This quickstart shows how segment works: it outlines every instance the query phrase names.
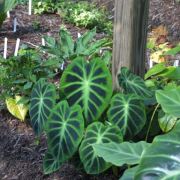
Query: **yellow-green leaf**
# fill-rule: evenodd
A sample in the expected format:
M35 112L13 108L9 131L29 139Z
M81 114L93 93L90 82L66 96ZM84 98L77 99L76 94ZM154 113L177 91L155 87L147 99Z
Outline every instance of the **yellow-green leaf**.
M28 111L28 107L23 104L18 104L18 101L23 97L19 96L14 97L16 98L10 98L6 99L6 105L8 110L11 114L17 118L22 121L24 121Z

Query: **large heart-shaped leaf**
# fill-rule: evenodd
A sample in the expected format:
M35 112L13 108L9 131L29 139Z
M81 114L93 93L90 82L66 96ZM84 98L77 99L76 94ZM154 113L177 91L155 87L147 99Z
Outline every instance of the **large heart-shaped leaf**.
M173 87L174 88L164 90L160 90L156 91L156 97L157 101L161 106L164 112L170 115L180 118L180 87L175 88Z
M145 124L146 120L145 106L144 105L137 95L131 94L127 95L121 94L117 94L112 98L111 103L111 105L107 113L108 119L111 123L117 125L121 130L123 134L126 138L130 138L137 134L142 129Z
M79 57L71 63L64 72L62 76L60 84L60 88L61 88L63 93L67 96L68 101L71 105L78 104L82 107L86 123L90 123L98 119L107 106L111 97L112 93L112 80L111 75L108 69L105 64L100 58L96 58L88 62L83 58Z
M44 79L40 79L35 85L32 91L31 96L30 109L30 113L31 123L34 131L36 135L40 135L44 129L46 121L47 123L48 117L55 103L56 96L56 92L55 87L53 84L46 82L46 80Z
M150 147L146 149L140 162L140 164L137 172L135 178L136 180L143 179L164 180L176 180L180 179L180 122L178 122L175 127L172 131L165 135L157 136Z
M125 164L132 165L138 164L140 161L143 153L146 148L149 147L150 144L143 141L139 141L141 142L135 143L124 142L119 144L115 143L97 144L96 144L93 146L96 154L100 157L102 157L105 161L117 166L121 166Z
M58 162L62 163L66 161L66 160L73 156L73 155L76 151L82 139L84 130L84 119L83 119L81 107L78 105L74 105L73 107L69 107L67 101L63 101L59 103L53 108L53 109L49 117L46 130L47 131L48 143L48 148L52 155L53 156L60 161Z
M27 106L23 104L19 104L18 102L20 101L22 97L18 96L15 96L15 98L7 98L6 101L6 105L9 112L14 116L22 121L24 121L28 111L28 107Z
M87 128L85 136L82 142L79 150L80 156L80 158L84 166L85 171L89 174L98 174L102 172L111 166L111 164L104 161L104 159L98 156L95 152L93 147L95 144L106 143L114 142L118 143L122 142L122 136L120 130L117 126L109 126L107 127L102 124L103 123L97 122L95 122L90 125Z
M121 68L121 72L118 76L119 81L119 85L124 89L125 93L133 93L140 96L140 97L145 98L149 98L153 96L153 94L146 86L144 80L140 77L134 74L129 70L127 69L129 68L123 67Z

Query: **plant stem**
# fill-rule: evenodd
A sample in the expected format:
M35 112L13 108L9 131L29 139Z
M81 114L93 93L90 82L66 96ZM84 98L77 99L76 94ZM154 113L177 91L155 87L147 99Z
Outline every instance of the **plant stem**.
M152 122L154 118L156 112L160 104L156 104L158 105L156 106L151 117L149 126L147 132L145 140L146 142L148 139L149 133L151 128Z

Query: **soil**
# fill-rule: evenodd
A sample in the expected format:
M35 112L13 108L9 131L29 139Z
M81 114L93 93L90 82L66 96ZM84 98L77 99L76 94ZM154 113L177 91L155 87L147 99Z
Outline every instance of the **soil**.
M76 180L114 180L119 178L113 176L111 170L98 176L88 176L83 172L76 169L72 163L67 163L58 171L50 175L44 175L42 169L42 160L47 148L46 141L46 137L42 136L38 145L35 142L35 137L31 127L27 123L23 123L12 117L7 111L4 110L0 112L0 179L5 180ZM19 6L11 12L11 18L6 20L0 32L0 56L3 52L4 37L8 37L8 56L14 52L15 44L17 38L21 38L21 44L23 43L33 47L41 46L41 39L43 35L50 35L58 38L59 26L65 24L75 39L78 32L83 33L87 30L85 29L76 27L70 24L65 23L59 16L55 14L36 16L37 15L28 16L27 11L27 7ZM168 27L169 33L169 38L171 41L176 40L180 40L180 5L175 4L173 0L151 0L150 10L149 29L150 30L154 27L162 24ZM12 22L14 17L17 17L18 22L17 33L13 32ZM104 34L98 34L97 38L104 37Z

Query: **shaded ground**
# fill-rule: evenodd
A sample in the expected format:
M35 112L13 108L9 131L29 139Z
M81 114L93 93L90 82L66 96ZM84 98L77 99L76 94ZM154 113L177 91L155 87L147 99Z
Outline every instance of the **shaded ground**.
M5 180L40 180L44 179L51 180L89 180L108 180L119 179L111 175L111 171L99 176L88 176L84 173L77 170L72 164L66 164L57 172L49 176L43 175L42 168L42 161L46 148L46 142L45 137L41 137L40 144L36 146L34 139L34 135L32 129L24 123L22 123L12 117L5 111L1 111L0 114L0 179ZM19 6L12 14L11 18L5 22L0 33L0 54L3 55L3 45L4 37L8 37L8 54L13 53L15 45L16 38L21 38L21 42L33 46L37 46L41 45L41 39L42 35L51 35L56 37L58 36L59 28L63 23L60 17L56 15L28 16L26 8ZM151 4L149 25L149 29L162 24L166 25L169 31L169 38L171 41L180 40L180 5L174 4L174 0L151 0ZM86 29L81 29L69 24L66 24L67 29L71 32L75 39L77 36L77 32L83 33ZM18 20L18 29L17 33L12 33L12 19L16 16ZM99 34L98 38L104 35L103 34Z
M84 173L78 170L71 164L66 164L57 172L50 175L43 175L42 166L42 160L44 156L46 149L46 139L42 136L40 139L40 144L38 145L35 144L35 138L32 129L25 124L15 119L11 116L5 111L0 112L0 180L41 180L43 179L48 180L110 180L114 180L119 178L114 177L111 172L107 172L107 174L96 176L88 176Z

